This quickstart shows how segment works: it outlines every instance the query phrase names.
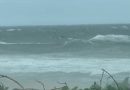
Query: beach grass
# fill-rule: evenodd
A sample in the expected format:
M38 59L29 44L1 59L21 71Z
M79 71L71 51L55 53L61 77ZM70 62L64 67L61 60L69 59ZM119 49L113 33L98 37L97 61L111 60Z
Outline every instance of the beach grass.
M102 71L101 78L100 77L99 82L95 82L91 85L90 86L90 87L83 88L79 88L78 86L73 87L69 86L66 82L59 82L57 83L61 85L61 87L55 87L51 89L49 89L50 90L130 90L130 88L129 77L126 77L123 81L119 82L115 80L113 76L107 71L104 69L102 69L103 73ZM4 75L0 75L0 78L5 78L10 80L17 84L19 87L20 88L16 88L12 89L12 90L49 90L47 89L45 87L45 86L44 82L36 80L38 81L35 81L41 85L43 89L42 89L26 88L16 80L8 76ZM102 85L104 76L106 73L110 79L113 80L111 83L104 85ZM0 85L0 90L11 90L11 89L7 86L1 82Z

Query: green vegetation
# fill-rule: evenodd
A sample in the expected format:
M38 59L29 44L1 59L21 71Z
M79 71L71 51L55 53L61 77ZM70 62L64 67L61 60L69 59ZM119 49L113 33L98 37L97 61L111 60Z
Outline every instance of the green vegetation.
M2 82L0 85L0 90L8 90L8 86L7 88Z
M117 82L111 74L104 69L102 69L103 73L102 72L101 79L100 78L99 83L95 82L89 87L85 88L80 88L77 86L76 86L72 88L73 87L70 88L66 82L64 83L58 82L58 84L61 84L61 87L55 87L52 89L50 90L130 90L130 86L129 79L130 77L126 77L122 82ZM0 78L5 78L10 80L17 84L20 88L16 88L12 90L39 90L37 89L30 88L28 89L24 88L19 82L15 80L10 77L4 75L0 75ZM109 78L109 79L113 80L113 82L109 84L102 86L102 81L104 77L104 74L107 74ZM8 86L7 88L2 82L0 85L0 90L9 90ZM43 90L47 90L49 89L46 89L44 83L40 81L35 81L38 83L42 85Z

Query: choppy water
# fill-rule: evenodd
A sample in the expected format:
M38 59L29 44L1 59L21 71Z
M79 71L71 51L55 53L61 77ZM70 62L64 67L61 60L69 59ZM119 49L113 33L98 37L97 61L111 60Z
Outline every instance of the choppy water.
M126 24L128 25L89 25L67 26L28 26L6 27L0 27L0 72L47 72L51 71L56 72L54 71L71 72L90 72L95 73L93 74L100 73L100 68L105 68L113 73L130 71L130 37L130 25Z

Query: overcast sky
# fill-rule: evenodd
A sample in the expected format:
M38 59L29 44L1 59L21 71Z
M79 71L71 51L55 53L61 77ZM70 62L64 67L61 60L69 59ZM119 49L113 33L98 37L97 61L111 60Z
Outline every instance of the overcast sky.
M130 23L130 0L0 0L0 25L54 25L63 24L61 25L68 24L93 24L112 23Z

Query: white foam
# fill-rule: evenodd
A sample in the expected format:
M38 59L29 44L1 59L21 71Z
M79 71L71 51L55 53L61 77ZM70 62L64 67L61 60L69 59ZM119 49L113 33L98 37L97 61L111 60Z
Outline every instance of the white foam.
M128 26L124 25L120 27L123 27L121 28L128 30L130 28Z
M17 29L8 29L5 31L15 31Z
M0 44L10 44L12 43L8 43L1 41L0 41Z
M130 71L130 60L128 59L115 59L117 58L111 59L103 59L85 58L58 58L48 57L44 57L44 55L40 55L42 56L15 56L11 57L7 56L3 57L0 56L0 72L7 72L11 73L18 72L57 72L59 71L68 73L71 72L77 72L86 73L91 72L93 74L101 74L101 68L103 68L107 70L111 73L115 73L124 72Z
M12 29L10 29L5 30L9 32L16 31L21 31L23 29L16 29L10 28Z
M117 26L113 26L110 28L114 29L118 29L118 27Z
M94 41L107 41L121 43L119 42L130 43L130 36L128 35L117 35L111 34L113 35L109 34L111 35L97 35L92 38L87 41L89 41L93 42Z
M118 27L120 26L113 26L110 28L115 29L119 30L117 29L122 28L124 29L122 30L128 30L130 28L126 25L121 25L123 26Z
M66 45L67 45L74 42L81 42L86 43L87 41L88 40L74 38L67 38L67 41L63 44Z
M38 45L43 44L54 44L52 43L39 43L41 42L35 43L16 43L6 42L0 41L0 44L9 45L23 45L36 44Z

